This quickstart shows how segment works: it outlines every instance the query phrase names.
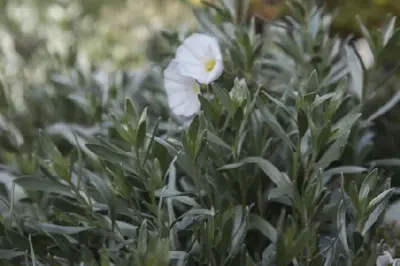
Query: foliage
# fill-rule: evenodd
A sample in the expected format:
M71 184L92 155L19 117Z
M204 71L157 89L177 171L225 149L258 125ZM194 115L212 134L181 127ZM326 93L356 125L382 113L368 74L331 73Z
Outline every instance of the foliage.
M358 37L362 37L362 33L355 17L355 13L369 28L380 28L384 23L385 18L389 15L400 16L400 2L384 0L355 0L351 1L341 0L318 0L316 4L326 7L331 12L340 14L340 16L335 17L335 18L331 25L331 30L333 34L340 34L341 36L354 35ZM278 18L282 18L287 15L290 15L290 8L287 7L285 1L279 0L250 0L250 5L249 12L256 15L259 18L271 19Z
M31 83L24 89L22 109L12 100L6 82L2 82L0 148L2 180L14 180L1 186L0 255L4 265L325 265L373 265L385 249L377 230L392 192L390 167L399 166L399 160L379 150L382 138L397 129L398 123L388 126L384 122L399 98L395 88L398 82L384 66L397 42L400 30L395 28L393 19L386 21L383 30L368 31L364 25L360 26L375 55L375 66L366 70L349 40L330 36L331 14L317 7L313 1L290 1L290 18L266 24L266 30L260 34L255 31L254 19L248 19L247 14L248 1L221 0L204 8L192 8L201 31L217 38L223 52L225 70L221 78L206 87L207 91L199 96L201 112L188 120L171 115L163 88L163 70L189 32L160 31L148 48L150 63L142 69L131 73L119 71L108 74L73 54L45 69L45 83Z

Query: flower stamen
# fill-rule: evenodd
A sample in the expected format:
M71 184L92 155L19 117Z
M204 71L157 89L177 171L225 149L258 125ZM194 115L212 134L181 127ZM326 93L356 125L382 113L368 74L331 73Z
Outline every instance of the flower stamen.
M194 81L193 86L192 88L195 93L198 94L200 91L199 85L195 82Z
M214 68L214 67L216 64L216 60L214 59L211 59L207 60L204 64L204 66L207 72L211 72Z

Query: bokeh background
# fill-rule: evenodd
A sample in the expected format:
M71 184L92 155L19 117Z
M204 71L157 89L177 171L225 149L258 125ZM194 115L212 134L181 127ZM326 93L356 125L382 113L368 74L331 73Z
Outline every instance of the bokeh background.
M151 33L166 27L171 27L175 28L178 24L189 25L193 23L188 6L182 1L170 0L50 0L2 0L0 8L3 12L0 19L1 31L1 45L3 50L5 63L16 63L18 55L31 60L41 55L48 56L65 56L70 49L76 49L81 56L88 56L89 59L109 68L116 67L129 67L142 63L145 49L145 42L149 37Z
M6 75L15 75L22 66L26 66L28 61L34 65L46 58L59 57L63 58L70 54L72 48L81 57L85 57L106 69L138 67L145 62L146 48L146 42L153 33L165 28L189 27L195 23L189 5L200 5L201 0L29 0L0 0L0 9L2 13L0 20L1 68ZM358 34L359 28L354 18L357 13L368 26L379 26L385 16L389 13L400 14L400 1L380 0L355 0L351 1L337 0L319 0L331 9L339 8L340 15L335 23L337 32L344 34L354 33ZM284 1L276 0L250 0L252 12L270 19L285 14ZM209 3L216 0L208 0Z
M149 39L162 28L175 28L182 25L188 26L193 25L194 19L191 15L188 4L183 1L170 0L18 0L0 0L0 68L2 83L6 85L8 90L17 101L23 89L32 85L45 83L48 70L62 69L64 64L73 56L82 61L90 62L105 71L119 70L130 70L141 67L146 61L146 44Z
M87 57L90 61L100 64L106 69L121 68L129 68L143 64L145 60L146 42L153 33L163 28L190 27L195 22L189 8L190 4L200 5L201 0L29 0L0 0L0 9L2 13L0 19L1 69L8 75L14 75L22 65L26 66L27 60L34 65L41 61L45 57L66 57L72 48L82 57ZM400 1L382 0L319 0L331 9L339 8L340 15L336 23L336 31L343 34L358 33L359 29L354 17L357 13L368 26L379 26L385 16L389 13L400 14ZM251 11L257 15L272 18L285 14L284 1L276 0L249 0L252 6Z

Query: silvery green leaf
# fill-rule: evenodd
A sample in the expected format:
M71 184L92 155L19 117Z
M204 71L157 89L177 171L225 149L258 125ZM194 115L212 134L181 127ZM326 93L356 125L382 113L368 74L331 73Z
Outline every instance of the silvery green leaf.
M379 117L383 115L389 111L394 107L396 106L396 105L400 100L400 92L398 92L393 96L392 96L390 100L371 115L365 120L365 123L368 123L373 121Z
M361 16L356 15L356 19L359 25L364 38L366 38L369 44L373 44L373 40L371 36L370 32L362 21L360 17Z
M392 17L387 25L386 24L382 32L383 34L382 38L383 46L385 46L393 35L395 28L396 21L397 17Z
M362 99L363 93L363 71L362 66L357 55L355 54L354 50L350 47L346 46L345 49L347 57L348 67L350 75L350 79L348 84L349 86L349 90L350 92L355 94L359 99Z
M229 258L233 257L239 250L246 236L249 225L249 214L247 209L242 206L236 206L235 211L235 216L233 220L233 224L231 236L231 249L229 254L228 257Z
M400 167L400 158L390 158L386 159L382 159L374 160L369 163L372 166L383 167L387 166L392 167Z
M229 37L223 32L212 22L211 22L209 17L202 11L198 9L194 9L194 16L195 14L197 20L202 28L210 33L214 36L228 44L230 43Z
M325 184L329 181L332 176L339 175L344 174L342 175L351 174L359 174L368 171L368 169L366 168L361 167L357 166L339 166L341 167L330 168L324 171L323 174L323 183Z
M240 162L245 163L252 163L257 164L266 175L268 175L271 180L279 187L291 187L292 184L290 179L285 174L280 172L272 163L267 160L260 157L249 157L244 159Z
M35 225L42 230L47 233L54 234L76 234L85 231L93 229L93 227L83 227L65 226L61 226L49 223L41 222L39 222Z
M10 260L14 258L26 255L26 252L24 251L9 250L5 249L0 249L0 259L3 260Z
M187 193L169 189L159 189L153 192L156 197L160 197L162 199L166 199L171 198L169 199L175 200L182 203L189 205L193 207L200 207L200 205L192 198L187 195L193 195L193 193L191 193L187 192Z
M342 201L339 206L337 217L337 226L339 230L339 238L344 250L347 256L348 255L350 254L350 250L348 245L346 229L347 224L346 221L346 208L344 202Z
M226 8L227 8L232 18L237 19L237 10L238 8L237 4L241 2L234 0L224 0L222 1L225 7Z
M377 169L375 169L371 171L364 179L359 190L359 199L360 201L368 198L370 192L374 189L379 178Z
M277 238L277 230L267 221L261 217L255 214L250 214L249 227L249 228L258 230L265 236L274 243L276 242Z
M394 190L393 188L384 191L370 201L367 208L368 209L370 210L376 207L376 205L382 202L383 201L387 200L388 198Z
M364 224L361 234L364 236L367 234L370 229L375 223L386 208L387 204L387 202L382 202L377 206L375 208L370 215L369 214L367 219Z
M326 168L333 162L339 159L347 142L348 136L349 138L350 131L347 131L347 132L337 139L335 141L322 156L320 160L318 161L316 165L316 169L320 169L324 170Z
M14 180L14 183L18 185L26 190L35 191L41 191L49 193L52 193L69 197L73 197L75 196L73 192L72 193L72 188L65 185L60 184L44 178L32 177L24 176L26 177L21 177Z
M286 145L293 149L297 149L293 143L288 136L288 135L279 123L274 115L264 106L261 110L263 120L268 124L278 137L282 139Z

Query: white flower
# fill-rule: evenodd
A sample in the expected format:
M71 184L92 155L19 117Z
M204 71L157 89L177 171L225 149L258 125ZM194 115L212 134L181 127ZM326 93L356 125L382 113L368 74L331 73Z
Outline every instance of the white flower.
M203 34L194 33L184 40L184 42L178 48L176 54L176 59L178 62L178 67L181 74L196 79L199 83L208 84L220 77L224 69L222 55L217 39Z
M164 84L166 91L168 99L168 104L172 111L175 115L188 117L193 115L199 111L200 107L200 102L198 98L198 94L200 93L200 87L193 78L184 76L182 76L178 70L178 65L177 60L173 59L164 71Z
M385 255L378 256L376 263L376 266L396 266L400 265L400 259L393 259L392 255L388 251L384 251L383 254Z
M371 48L368 42L365 38L363 38L356 41L355 46L357 51L360 56L363 63L366 68L366 69L370 69L373 66L374 62L374 56L372 52Z
M383 254L385 255L378 256L376 263L376 266L387 266L393 263L393 259L391 255L388 251L384 251Z

